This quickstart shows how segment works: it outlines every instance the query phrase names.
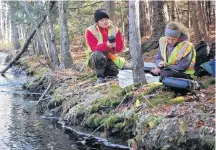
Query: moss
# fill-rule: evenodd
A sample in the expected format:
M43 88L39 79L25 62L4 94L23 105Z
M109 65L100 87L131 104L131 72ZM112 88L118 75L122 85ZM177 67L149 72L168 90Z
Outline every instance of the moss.
M77 109L76 113L76 117L77 117L81 116L85 114L84 108L81 106L80 105Z
M150 127L151 128L155 128L158 124L159 126L160 121L161 123L164 117L161 115L157 116L151 115L149 116L142 121L142 127L145 128Z
M99 103L97 104L96 104L90 107L89 110L88 110L90 114L97 112L101 107L101 104Z
M108 110L108 112L111 108L112 109L117 106L120 102L119 100L115 98L116 99L112 99L108 97L104 98L101 98L95 101L91 107L88 109L90 110L88 110L90 114L95 113L102 109Z
M82 81L84 81L90 79L96 78L96 76L94 72L89 72L91 73L80 75L77 79L77 80Z
M55 93L54 94L51 100L48 104L48 108L51 109L57 107L61 105L65 99L63 96Z
M91 114L93 115L89 116L86 122L87 125L93 127L94 125L94 119L99 115L95 114Z
M114 127L114 126L119 120L119 118L117 116L113 115L112 115L107 119L106 120L104 123L105 123L105 127L108 129L112 127Z
M147 88L143 93L142 91L142 95L146 95L151 94L155 92L160 88L161 88L162 84L163 83L152 83L147 85L146 84Z
M115 124L114 127L120 130L121 129L122 129L126 126L126 122L122 122Z
M97 127L103 124L107 117L108 116L102 115L101 115L94 113L96 114L91 114L93 115L89 116L86 122L87 125L94 128L95 127Z

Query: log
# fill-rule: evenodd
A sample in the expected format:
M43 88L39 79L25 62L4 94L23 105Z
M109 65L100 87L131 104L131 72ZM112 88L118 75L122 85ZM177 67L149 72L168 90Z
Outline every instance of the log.
M32 39L34 36L36 32L36 29L34 29L32 33L31 33L29 37L25 43L22 49L18 54L7 66L7 67L0 72L2 76L3 75L4 75L5 72L11 67L12 67L12 66L21 56L27 49L29 45L30 44ZM47 16L47 14L45 14L43 18L39 23L37 26L37 28L41 28L40 27L43 23L45 20ZM51 6L49 11L51 11L54 6L55 2L56 1L52 1L51 4Z

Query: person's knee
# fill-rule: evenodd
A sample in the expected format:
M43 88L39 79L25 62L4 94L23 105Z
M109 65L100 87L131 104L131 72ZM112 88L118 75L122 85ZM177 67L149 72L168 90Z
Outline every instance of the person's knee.
M92 54L91 58L90 59L91 66L92 66L97 69L99 69L105 67L107 62L106 56L101 52L99 51L94 51Z

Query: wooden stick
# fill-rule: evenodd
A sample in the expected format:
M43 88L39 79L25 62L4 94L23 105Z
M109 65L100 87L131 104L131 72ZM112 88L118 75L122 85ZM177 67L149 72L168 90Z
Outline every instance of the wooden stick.
M43 98L50 88L51 87L52 83L50 83L44 92L41 96L38 101L38 105L40 102L41 101L43 100Z

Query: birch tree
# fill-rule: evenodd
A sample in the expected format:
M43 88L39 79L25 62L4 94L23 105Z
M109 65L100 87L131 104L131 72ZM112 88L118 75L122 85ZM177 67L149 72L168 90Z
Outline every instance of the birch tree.
M60 59L62 64L63 64L65 69L73 67L73 63L70 51L70 47L68 31L67 20L66 7L66 3L68 2L64 1L58 1L59 16L60 22L60 51L61 59Z
M129 38L130 44L129 44L131 59L132 68L133 72L133 77L135 82L137 82L146 83L145 74L143 66L143 61L141 49L141 41L140 32L139 15L139 1L135 0L137 1L129 1Z

